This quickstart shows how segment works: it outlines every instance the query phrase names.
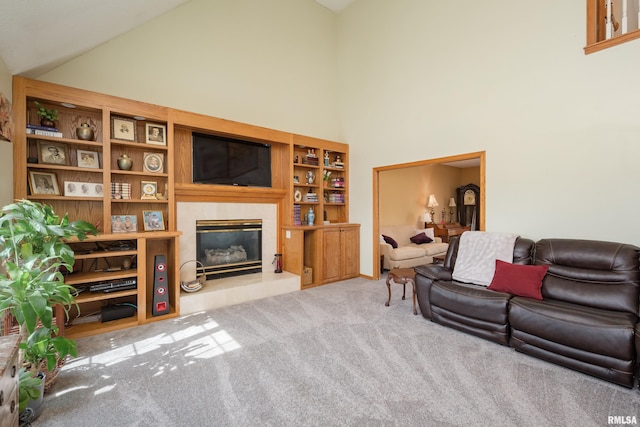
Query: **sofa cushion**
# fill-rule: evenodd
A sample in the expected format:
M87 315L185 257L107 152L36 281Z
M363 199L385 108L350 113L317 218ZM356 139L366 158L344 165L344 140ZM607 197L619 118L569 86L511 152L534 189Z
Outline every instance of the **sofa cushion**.
M430 293L430 301L433 311L435 306L471 319L481 320L493 324L508 324L508 306L509 300L513 297L510 294L488 290L485 286L446 281L433 282Z
M393 238L389 236L384 235L382 236L385 242L391 245L394 249L398 248L398 244Z
M423 232L420 233L415 235L410 238L411 242L417 244L422 244L434 242L432 241L434 240L429 237Z
M439 243L434 242L427 244L423 244L419 246L424 252L428 256L433 256L446 253L448 248L448 243L443 243L439 242Z
M495 274L491 283L488 289L520 296L534 298L539 300L543 300L541 291L542 281L548 269L547 265L534 266L530 265L518 265L505 262L500 260L496 260Z
M391 251L389 255L391 259L397 261L416 258L424 257L425 253L424 249L414 246L401 246Z
M624 360L631 360L635 354L634 341L635 326L638 317L630 313L612 311L548 299L541 301L518 297L513 297L510 303L509 312L509 321L513 329L545 340L596 355L602 355ZM553 347L548 349L550 351L554 351ZM593 362L589 360L582 360L591 363ZM571 357L570 353L564 356Z

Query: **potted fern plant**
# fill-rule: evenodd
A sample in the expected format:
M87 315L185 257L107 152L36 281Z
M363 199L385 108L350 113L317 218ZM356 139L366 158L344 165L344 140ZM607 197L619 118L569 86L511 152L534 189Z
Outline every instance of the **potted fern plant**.
M21 200L3 207L0 213L0 259L4 259L0 276L0 314L11 314L19 325L22 338L20 345L21 360L26 372L19 378L19 389L22 396L35 397L34 386L40 384L37 376L40 371L54 371L68 355L77 356L75 341L62 337L54 321L54 305L63 307L66 315L75 302L72 287L65 284L62 269L73 271L74 253L64 240L75 237L82 241L90 234L97 235L97 228L85 221L69 221L68 215L58 216L51 206L28 200Z

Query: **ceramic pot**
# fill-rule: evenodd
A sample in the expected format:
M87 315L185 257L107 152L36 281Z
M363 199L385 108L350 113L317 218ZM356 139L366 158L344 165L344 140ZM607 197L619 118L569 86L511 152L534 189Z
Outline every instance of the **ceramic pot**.
M81 140L86 140L88 141L93 140L94 136L94 132L86 123L82 123L81 126L76 129L76 133L77 137Z
M125 154L123 154L118 158L117 162L119 170L131 170L133 163L132 159L127 156L129 155Z
M42 126L51 127L55 127L55 123L53 121L43 118L42 118L40 122Z

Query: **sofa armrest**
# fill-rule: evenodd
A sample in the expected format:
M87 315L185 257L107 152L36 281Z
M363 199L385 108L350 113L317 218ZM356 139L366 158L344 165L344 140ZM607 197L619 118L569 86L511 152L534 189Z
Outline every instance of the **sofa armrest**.
M388 270L390 267L389 262L391 258L390 257L391 252L394 248L389 244L385 242L382 242L379 244L380 248L380 255L384 257L383 268Z
M415 280L417 299L423 317L427 319L432 319L432 316L430 300L430 291L433 283L442 280L451 280L451 271L440 265L431 264L415 267L416 275Z
M444 280L452 280L452 270L448 269L441 265L434 264L425 265L416 267L415 268L416 273L425 277L433 281Z

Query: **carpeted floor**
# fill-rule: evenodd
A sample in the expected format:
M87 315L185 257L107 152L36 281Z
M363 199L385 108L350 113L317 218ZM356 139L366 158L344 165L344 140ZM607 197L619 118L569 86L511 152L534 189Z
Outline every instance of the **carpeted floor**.
M635 416L640 421L640 393L523 355L514 350L435 324L412 314L411 299L401 301L401 286L393 285L391 307L384 307L387 296L385 282L354 279L338 283L79 340L79 357L67 363L45 400L46 407L34 426L321 426L611 426L609 416Z

